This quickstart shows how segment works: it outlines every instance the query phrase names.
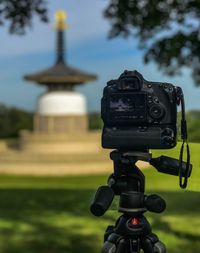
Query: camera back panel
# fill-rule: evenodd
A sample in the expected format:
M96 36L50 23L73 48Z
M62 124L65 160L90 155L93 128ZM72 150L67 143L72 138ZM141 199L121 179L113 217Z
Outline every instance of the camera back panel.
M176 146L177 132L176 124L177 120L177 96L176 87L173 85L168 83L152 82L146 81L138 71L125 71L118 79L109 81L104 89L103 97L101 103L101 113L104 124L102 136L102 146L105 148L130 150L153 149L168 149Z

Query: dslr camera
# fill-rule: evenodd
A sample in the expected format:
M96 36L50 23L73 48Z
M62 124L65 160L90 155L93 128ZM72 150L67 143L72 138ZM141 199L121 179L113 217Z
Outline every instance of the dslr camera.
M124 71L117 80L112 80L108 82L106 87L104 88L103 97L101 101L101 114L104 124L102 135L102 148L125 150L135 150L158 149L170 149L177 145L177 107L180 103L182 92L181 88L169 83L157 82L152 82L145 80L139 72L135 71ZM184 123L182 129L184 133Z

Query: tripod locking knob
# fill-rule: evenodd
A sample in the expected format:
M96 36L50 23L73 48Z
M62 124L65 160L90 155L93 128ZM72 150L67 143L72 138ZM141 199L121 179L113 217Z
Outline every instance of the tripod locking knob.
M93 215L97 216L101 216L107 211L111 204L113 200L114 196L114 191L108 186L102 186L100 187L99 187L96 193L93 201L90 207L90 210Z
M164 199L163 199L159 196L155 194L147 196L146 195L145 201L145 205L148 211L156 213L162 213L166 208L166 203Z

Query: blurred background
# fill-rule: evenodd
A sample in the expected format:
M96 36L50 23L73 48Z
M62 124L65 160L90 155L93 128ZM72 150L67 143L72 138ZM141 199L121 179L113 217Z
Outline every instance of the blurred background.
M100 116L100 101L103 89L108 80L117 78L125 69L132 70L136 69L149 81L169 82L182 87L185 94L191 156L194 169L187 190L179 190L178 178L160 174L146 163L139 164L146 177L147 192L160 194L167 200L167 210L162 214L147 214L154 231L167 246L169 252L180 253L192 253L200 248L200 182L199 178L200 126L200 34L199 30L200 14L200 2L192 0L181 1L171 0L87 0L83 1L73 0L64 1L34 0L2 0L0 4L0 34L1 38L0 57L0 251L5 253L34 252L49 253L68 252L72 253L85 252L100 252L103 241L104 231L109 224L113 224L117 216L117 200L108 212L101 218L93 217L89 211L90 202L97 187L106 184L108 175L112 173L112 164L109 159L109 150L101 149L101 134L102 122ZM152 152L155 157L164 154L178 158L180 145L168 151L158 150Z

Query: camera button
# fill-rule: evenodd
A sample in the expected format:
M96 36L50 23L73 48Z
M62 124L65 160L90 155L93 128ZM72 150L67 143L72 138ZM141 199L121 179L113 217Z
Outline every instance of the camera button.
M148 95L148 98L147 102L150 106L153 102L153 98L152 95Z
M169 147L174 145L174 138L169 136L165 136L162 138L162 142L163 142L165 146Z
M155 103L159 103L159 101L158 97L154 97L154 101Z
M158 119L162 117L164 113L164 111L162 107L158 105L153 105L150 109L150 111L149 111L152 118L154 119Z

